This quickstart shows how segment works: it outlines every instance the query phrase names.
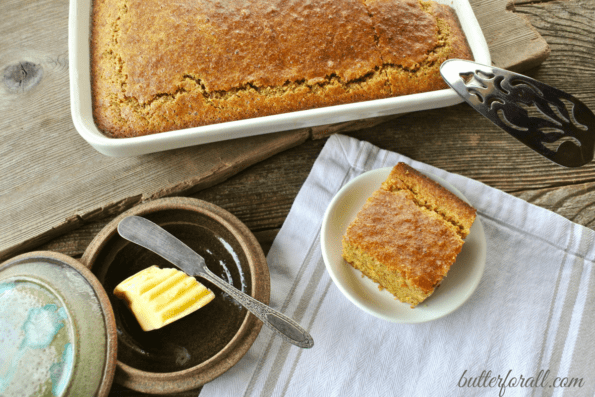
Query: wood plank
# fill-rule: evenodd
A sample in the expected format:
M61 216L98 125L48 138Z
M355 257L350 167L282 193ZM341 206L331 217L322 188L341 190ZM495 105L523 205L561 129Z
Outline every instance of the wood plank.
M138 203L169 195L182 195L220 182L253 164L305 141L310 135L323 136L330 132L347 131L370 127L394 118L393 116L296 131L273 134L131 158L107 158L94 151L75 131L70 116L67 38L68 0L4 0L0 27L0 68L2 75L0 86L0 176L0 260L33 248L53 238L94 220L120 212ZM506 0L473 0L472 3L492 49L494 61L498 66L520 68L545 59L544 42L523 19L505 10ZM515 33L515 37L506 34L511 28Z
M513 12L515 9L514 0L486 0L479 2L472 2L473 9L489 46L493 64L499 67L519 72L538 66L547 58L550 52L548 44L532 26L529 21L524 15Z
M10 254L12 250L25 250L66 231L98 218L111 214L116 214L139 203L175 194L188 194L197 189L201 189L222 181L250 165L289 147L303 142L309 136L305 131L300 134L289 132L241 140L242 147L237 146L223 147L218 144L206 145L200 148L188 148L160 154L133 158L108 158L94 152L69 150L69 164L58 169L48 168L32 174L18 175L24 179L14 181L14 185L0 197L0 216L3 220L2 242L13 249L2 249L0 256ZM17 152L5 153L6 164L20 162Z

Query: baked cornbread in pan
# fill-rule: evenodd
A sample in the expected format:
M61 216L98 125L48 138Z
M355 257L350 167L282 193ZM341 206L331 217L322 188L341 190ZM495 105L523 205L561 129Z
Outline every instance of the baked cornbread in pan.
M94 119L99 129L110 137L129 137L314 108L390 97L447 88L439 73L439 65L448 58L473 59L454 11L447 6L428 1L411 0L181 0L176 2L160 0L95 0L93 6L91 48L91 69Z
M349 226L342 240L342 256L348 263L395 296L399 300L410 304L413 308L431 295L446 275L462 248L464 241L476 217L476 210L448 190L404 163L399 163L393 169L387 179L378 190L374 192Z

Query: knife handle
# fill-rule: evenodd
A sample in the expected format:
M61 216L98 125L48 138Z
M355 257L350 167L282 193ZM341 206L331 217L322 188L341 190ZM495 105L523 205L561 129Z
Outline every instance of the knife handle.
M295 321L237 289L217 276L208 269L203 258L182 242L158 225L144 218L137 216L130 216L121 220L118 225L118 232L124 238L148 249L163 257L190 276L203 277L230 295L286 341L302 348L311 348L314 343L310 334Z
M294 320L275 310L246 294L242 292L213 274L210 270L206 269L206 272L202 272L198 275L204 278L214 284L227 293L263 322L263 323L274 331L286 341L302 348L311 348L314 344L313 337Z

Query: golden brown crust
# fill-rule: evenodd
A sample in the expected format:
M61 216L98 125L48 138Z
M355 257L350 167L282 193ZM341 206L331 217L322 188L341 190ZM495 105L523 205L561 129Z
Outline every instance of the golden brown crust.
M378 46L384 63L400 66L409 70L418 69L420 64L426 60L431 52L437 47L439 31L435 16L423 10L422 5L419 0L366 0L366 4L372 18L378 39Z
M413 198L418 204L438 213L446 220L459 228L459 233L463 239L467 236L476 216L476 210L464 201L442 186L419 172L405 163L398 163L393 169L385 182L383 183L382 188L389 191L395 191L403 189L407 190L413 193Z
M450 7L429 1L401 0L404 5L392 9L392 19L410 21L406 26L404 44L411 51L395 50L393 56L385 60L385 68L393 95L403 95L442 89L447 87L439 72L439 67L445 60L454 58L463 59L473 59L472 54L455 13ZM373 0L386 3L391 0Z
M446 225L443 219L431 211L417 205L413 200L410 192L403 190L392 192L379 189L370 198L349 227L345 236L346 240L364 251L392 271L397 271L406 279L426 292L433 290L446 274L462 248L463 242L454 228Z
M162 0L95 0L92 33L92 76L94 117L99 128L113 137L133 136L338 104L362 101L444 88L438 69L441 61L449 57L472 58L453 11L416 0L274 0L266 1L246 0L192 1L166 2ZM400 18L401 23L395 24L393 18Z
M476 210L443 187L404 163L399 163L393 169L379 190L374 192L349 226L343 238L343 257L350 263L389 290L400 299L415 305L432 293L446 275L463 246L463 240L475 218ZM405 279L404 285L384 285L378 280L382 279L391 281L390 272L396 275L391 280Z

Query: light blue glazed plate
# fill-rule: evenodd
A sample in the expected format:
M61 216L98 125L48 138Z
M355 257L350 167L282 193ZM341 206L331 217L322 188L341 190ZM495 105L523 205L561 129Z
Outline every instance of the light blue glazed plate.
M112 310L104 290L91 272L75 260L67 256L51 252L34 252L16 257L0 265L0 357L0 397L20 397L37 396L50 397L83 396L105 396L109 392L115 371L117 338Z

